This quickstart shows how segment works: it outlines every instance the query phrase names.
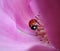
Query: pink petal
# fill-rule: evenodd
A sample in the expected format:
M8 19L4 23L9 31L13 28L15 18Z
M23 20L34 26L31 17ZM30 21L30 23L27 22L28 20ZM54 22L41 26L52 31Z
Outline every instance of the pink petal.
M20 29L26 32L32 34L30 33L35 31L30 30L29 24L29 20L35 17L34 16L34 15L29 5L29 4L28 0L3 0L2 2L2 0L0 1L4 4L1 4L1 7L8 13L6 14L12 15L13 13L14 18L12 17L16 22L19 29Z
M24 35L23 33L21 34L21 31L20 34L17 32L17 28L16 25L13 19L11 19L10 15L7 15L6 12L3 11L2 9L0 9L0 49L1 51L27 51L28 50L29 51L30 48L34 47L35 45L38 45L41 46L41 48L43 48L40 42L37 41L34 37L27 35L26 34ZM46 46L48 50L48 46L47 45L43 45L43 46ZM53 51L54 48L52 48L52 46L51 46L51 49ZM23 34L23 35L22 34Z
M5 36L9 38L15 40L13 41L26 42L35 42L39 41L35 38L37 37L31 36L29 35L24 32L22 32L22 31L17 29L15 21L12 19L11 19L10 15L6 14L6 12L1 9L0 10L0 35ZM25 39L25 40L24 41L24 39Z
M20 16L26 16L24 15L25 14L25 11L23 15L19 15L19 13L17 12L18 9L16 10L16 8L15 7L11 9L11 7L13 7L13 5L10 5L11 7L8 7L6 5L9 5L7 4L8 2L7 1L9 1L10 4L12 4L10 0L6 0L4 2L2 2L4 4L0 5L1 7L0 8L2 8L2 9L0 9L0 49L1 51L5 51L6 50L6 51L27 51L28 50L29 51L30 48L34 49L36 46L35 45L38 45L41 46L42 49L44 47L44 49L50 50L49 48L50 47L52 51L54 51L55 50L55 48L52 48L53 46L51 46L51 47L49 45L45 45L45 44L40 43L40 41L36 39L36 37L27 34L27 33L25 33L22 31L22 32L19 32L20 30L18 32L17 26L16 26L16 22L17 24L22 25L18 23L22 23L17 21L21 21L21 19L18 20L17 17L15 17L17 15L19 19L20 18ZM30 14L26 13L27 16L29 16L30 14L33 14L33 13L30 13ZM23 22L22 26L25 25L24 23L26 23L26 22L22 21ZM17 1L13 0L18 3ZM26 29L29 30L29 28ZM40 48L39 51L41 50ZM1 2L2 0L0 0ZM5 3L6 1L7 3ZM24 20L23 18L22 20ZM46 46L47 48L45 48ZM30 19L30 18L27 18ZM29 31L26 31L29 32ZM35 48L38 49L38 48ZM23 4L21 3L21 4ZM15 14L17 14L15 15ZM19 27L21 27L19 26ZM6 4L6 5L5 4ZM3 6L2 6L3 5ZM5 5L5 6L4 5ZM16 5L15 5L16 6ZM15 9L15 10L14 9ZM21 10L20 11L21 11ZM26 11L27 11L27 10ZM22 18L22 17L21 17ZM16 20L15 19L16 19ZM25 19L26 20L26 19ZM28 22L28 21L27 21ZM22 27L23 28L23 27ZM48 46L49 46L49 47ZM34 47L34 48L33 47ZM31 51L31 50L30 51Z
M2 9L0 9L0 49L1 51L5 51L6 50L6 51L11 51L12 50L12 51L15 50L15 51L24 50L28 49L28 47L29 47L35 44L34 43L36 43L36 42L34 42L35 41L35 38L31 37L31 36L26 36L26 35L22 34L17 31L16 23L14 22L14 20L11 19L10 15L7 15L6 12L3 11ZM29 43L29 41L31 42ZM32 40L31 40L32 39ZM29 43L29 44L28 43ZM30 44L30 45L29 45Z

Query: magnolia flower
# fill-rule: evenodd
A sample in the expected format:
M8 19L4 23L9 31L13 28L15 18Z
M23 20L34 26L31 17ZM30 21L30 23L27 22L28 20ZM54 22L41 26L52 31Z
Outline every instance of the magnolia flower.
M57 0L54 2L54 0L52 1L53 0L49 1L45 0L47 1L41 0L0 0L0 51L57 51L59 50L56 50L60 48L59 44L60 44L59 38L58 34L59 36L59 24L60 26L59 21L57 17L58 16L59 18L60 15L56 13L59 9L59 4L58 3L60 2L56 2ZM29 23L30 20L35 18L35 15L42 15L39 17L44 25L44 28L46 28L46 30L48 38L51 42L51 44L43 43L39 40L37 36L35 36L33 35L37 33L31 29L30 30ZM56 8L55 5L53 3L53 2L56 3ZM55 13L55 11L54 8L57 9ZM53 5L55 7L50 7ZM51 6L50 4L51 1ZM53 13L55 14L50 14ZM56 24L57 22L57 26ZM57 18L54 18L55 17Z

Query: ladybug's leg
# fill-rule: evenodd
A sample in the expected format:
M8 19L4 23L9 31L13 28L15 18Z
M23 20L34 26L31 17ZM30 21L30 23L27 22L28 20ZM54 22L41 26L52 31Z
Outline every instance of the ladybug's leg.
M40 25L38 26L43 26L43 24L41 22L40 17L39 19L40 15L36 15L38 16L35 16L35 20L36 19L38 24Z
M40 39L40 41L44 42L49 43L46 33L44 29L44 26L42 24L41 25L39 21L40 21L38 17L34 17L37 19L37 26L36 37L37 35Z

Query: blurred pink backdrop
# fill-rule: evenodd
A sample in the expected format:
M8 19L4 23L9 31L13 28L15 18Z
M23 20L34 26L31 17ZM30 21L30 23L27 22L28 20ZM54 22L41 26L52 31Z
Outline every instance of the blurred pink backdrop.
M60 39L59 41L60 35L60 34L59 24L60 26L59 17L60 19L59 15L60 17L59 12L60 12L58 0L54 1L54 0L49 1L45 0L47 1L41 0L0 0L0 51L57 51L56 48L59 49L60 47L59 43L60 45ZM39 14L42 16L40 18L42 22L45 26L46 30L49 40L51 40L51 41L53 45L54 46L50 46L46 44L42 44L37 38L29 34L33 34L31 33L35 34L35 31L33 31L29 28L28 23L30 19L34 18L35 14L36 15ZM51 5L50 3L51 1ZM56 4L53 4L54 3Z

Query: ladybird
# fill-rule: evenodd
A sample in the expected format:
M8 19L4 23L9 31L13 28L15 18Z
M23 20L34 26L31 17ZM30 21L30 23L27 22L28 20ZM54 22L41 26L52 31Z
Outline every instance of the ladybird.
M36 30L37 28L37 24L36 26L37 20L35 19L31 19L29 22L29 26L32 30Z
M29 22L29 26L32 30L36 30L36 35L34 36L40 37L40 41L47 42L49 42L45 31L44 28L44 26L40 23L39 19L40 20L36 15L35 19L31 19Z

